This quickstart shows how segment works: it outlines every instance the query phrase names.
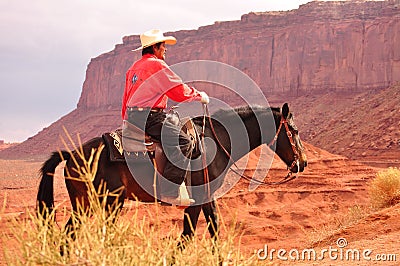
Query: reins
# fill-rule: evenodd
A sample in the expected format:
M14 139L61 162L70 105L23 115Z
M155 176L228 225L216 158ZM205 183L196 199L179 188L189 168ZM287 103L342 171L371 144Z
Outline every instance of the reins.
M202 157L202 162L204 177L204 184L208 184L206 186L207 190L208 198L211 199L211 192L210 187L209 176L206 158L205 139L205 132L206 116L210 117L209 116L209 113L207 104L202 104L203 110L203 122L202 131L200 135L200 139L202 152L201 151Z
M296 178L296 175L292 176L293 172L289 169L294 168L295 164L299 164L298 157L299 159L299 155L296 149L295 144L293 140L292 134L289 129L287 120L281 116L280 124L276 133L274 137L268 145L270 148L277 140L283 124L285 126L286 132L291 145L292 149L294 153L294 160L290 167L288 167L289 171L287 175L281 180L276 182L267 182L255 179L244 174L238 172L239 168L229 153L222 144L219 139L215 131L209 111L207 104L203 104L203 123L201 136L203 153L201 153L205 155L203 156L204 182L209 181L208 169L206 163L204 136L205 131L206 117L208 117L210 128L214 137L217 142L218 146L222 149L231 162L236 168L236 170L231 168L229 169L233 172L248 181L257 183L260 185L278 185L286 183ZM208 186L208 193L210 193L210 190Z

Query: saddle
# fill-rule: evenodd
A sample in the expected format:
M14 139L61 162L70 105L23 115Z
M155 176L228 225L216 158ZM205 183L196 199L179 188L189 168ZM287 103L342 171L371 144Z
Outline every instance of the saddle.
M156 158L158 154L163 155L162 147L161 143L153 139L140 128L125 120L124 119L122 128L116 130L108 133L104 133L102 137L109 152L108 156L111 162L123 162L127 160L140 162L144 160L148 160L150 158ZM194 123L189 117L186 117L181 120L182 125L181 130L190 136L193 149L192 158L198 157L200 154L200 139Z
M154 166L154 168L159 174L163 175L164 169L167 159L160 142L154 140L141 129L127 121L123 121L123 125L121 129L118 129L112 132L103 134L102 136L109 152L108 156L111 162L126 162L130 164L139 164L148 163L150 158ZM193 147L192 158L200 156L200 139L193 121L189 118L185 118L180 122L181 126L181 130L190 136ZM191 204L189 196L192 190L188 190L186 186L190 186L191 182L189 171L179 189L179 201L178 205L182 205L187 206ZM172 205L169 203L163 203L167 205Z

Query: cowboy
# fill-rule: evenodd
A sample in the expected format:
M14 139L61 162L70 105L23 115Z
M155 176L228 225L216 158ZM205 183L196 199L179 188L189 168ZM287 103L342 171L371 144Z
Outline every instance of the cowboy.
M209 104L209 98L207 94L185 84L178 75L173 72L165 62L165 58L167 49L165 45L173 45L177 42L174 36L164 36L160 30L150 30L140 35L141 46L133 51L142 50L142 57L131 66L126 73L125 90L123 95L122 110L122 118L141 128L154 139L161 142L165 153L168 159L164 169L163 176L160 180L160 187L161 201L169 203L173 205L189 205L195 201L191 198L182 203L179 186L183 183L189 164L193 148L190 137L182 131L177 123L168 115L164 111L167 105L168 98L178 102L200 101L204 104Z

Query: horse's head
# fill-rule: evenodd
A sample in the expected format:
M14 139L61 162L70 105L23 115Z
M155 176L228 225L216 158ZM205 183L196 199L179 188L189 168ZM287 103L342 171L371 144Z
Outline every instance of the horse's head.
M275 151L278 156L285 162L288 167L290 171L295 173L304 171L304 169L307 165L307 161L303 146L301 142L297 128L293 120L293 116L289 109L288 103L285 103L281 109L280 116L276 122L277 127L276 136L276 144Z

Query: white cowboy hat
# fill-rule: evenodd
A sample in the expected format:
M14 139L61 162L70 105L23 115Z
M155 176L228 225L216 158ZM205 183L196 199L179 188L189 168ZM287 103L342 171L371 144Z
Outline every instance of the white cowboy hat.
M131 51L137 51L144 48L148 47L152 45L160 42L164 42L167 44L172 45L176 44L177 41L175 37L171 36L164 36L161 30L155 29L147 31L146 32L140 35L141 44L143 44L141 46Z

